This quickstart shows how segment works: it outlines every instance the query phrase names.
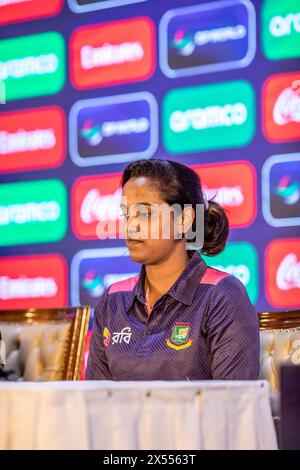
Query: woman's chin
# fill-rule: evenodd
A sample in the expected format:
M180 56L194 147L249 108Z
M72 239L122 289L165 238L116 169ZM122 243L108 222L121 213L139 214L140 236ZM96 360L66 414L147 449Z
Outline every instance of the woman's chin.
M132 243L127 243L127 247L129 252L130 258L134 261L139 263L143 263L146 257L145 254L145 248L143 242L137 243L130 242Z

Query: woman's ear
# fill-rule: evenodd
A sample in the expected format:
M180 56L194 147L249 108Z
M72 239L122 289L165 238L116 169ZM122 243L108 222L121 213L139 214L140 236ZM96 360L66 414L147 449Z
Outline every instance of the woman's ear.
M185 207L183 211L182 222L182 233L185 234L186 234L191 227L192 227L195 216L195 212L193 208L190 205L189 207Z
M176 217L175 232L175 238L182 239L184 236L192 226L194 220L195 214L194 209L191 207L185 207L184 209L179 212L181 213L177 213Z

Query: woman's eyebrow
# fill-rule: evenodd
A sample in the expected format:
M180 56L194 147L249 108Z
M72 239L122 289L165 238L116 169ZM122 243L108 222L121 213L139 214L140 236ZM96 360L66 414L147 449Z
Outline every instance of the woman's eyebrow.
M142 202L138 202L131 205L136 206L142 206L140 205L150 206L154 205L154 203ZM127 208L127 206L126 205L121 203L120 206L122 208Z
M140 205L151 206L154 204L152 203L153 204L146 202L139 202L134 205Z

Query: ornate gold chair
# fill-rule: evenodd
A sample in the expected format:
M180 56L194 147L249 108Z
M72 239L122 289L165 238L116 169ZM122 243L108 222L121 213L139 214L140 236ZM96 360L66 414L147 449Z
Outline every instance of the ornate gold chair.
M300 309L298 310L267 312L259 312L260 328L260 341L261 345L260 360L260 378L268 380L270 384L271 393L279 391L280 366L284 364L296 364L300 365Z
M3 339L6 344L6 357L7 361L6 368L14 371L9 380L40 381L69 380L76 380L80 378L84 350L90 315L90 307L84 306L82 307L75 307L51 309L37 309L0 311L0 329Z

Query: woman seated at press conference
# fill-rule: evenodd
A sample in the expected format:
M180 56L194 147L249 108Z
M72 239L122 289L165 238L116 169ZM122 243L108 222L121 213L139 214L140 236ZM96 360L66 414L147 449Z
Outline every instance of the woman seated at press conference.
M229 230L228 219L222 207L215 202L204 200L200 179L193 170L184 165L167 160L151 159L137 161L128 165L122 174L122 210L125 218L124 225L126 243L132 260L142 265L138 275L111 285L101 296L95 312L86 376L88 380L146 381L151 380L256 380L259 373L259 326L257 316L243 285L237 278L207 266L200 252L211 257L224 250ZM204 237L203 248L192 250L188 247L195 248L195 240L188 240L188 235L195 231L199 208L204 208L204 216L201 220ZM166 207L170 214L166 218ZM185 209L176 211L174 207Z

